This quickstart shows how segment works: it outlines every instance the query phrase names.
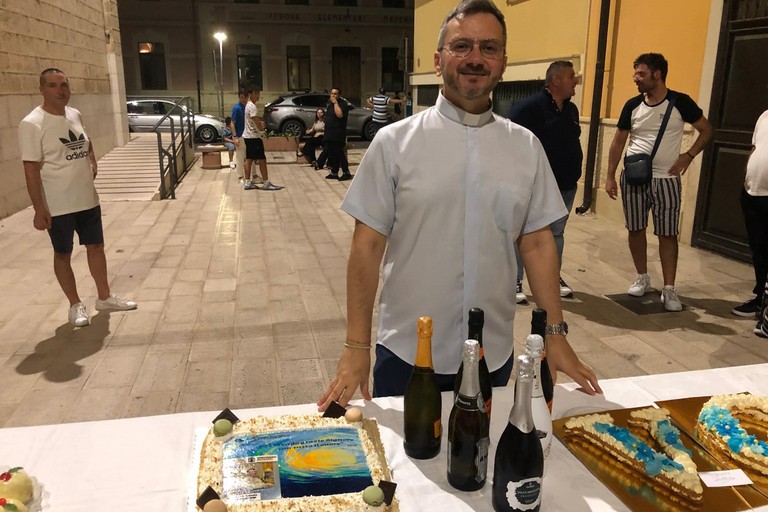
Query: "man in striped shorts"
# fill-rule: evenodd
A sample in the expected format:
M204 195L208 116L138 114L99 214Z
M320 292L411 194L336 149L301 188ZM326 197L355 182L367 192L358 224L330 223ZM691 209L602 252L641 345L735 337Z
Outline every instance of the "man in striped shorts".
M611 199L616 199L620 185L630 251L638 276L627 292L634 296L643 296L651 287L647 266L647 244L646 231L649 211L653 214L654 234L659 238L659 249L664 285L660 296L667 311L681 311L682 306L675 287L678 252L679 221L681 200L681 178L696 155L702 151L713 135L713 129L696 103L686 94L669 90L665 83L669 65L662 54L648 53L639 56L634 63L634 81L640 94L628 100L622 110L610 149L605 189ZM627 155L651 154L670 98L670 92L675 96L675 103L653 161L653 176L650 183L642 185L629 185L625 181L623 172L618 185L615 174L628 138ZM687 151L680 153L685 123L689 123L699 132L695 142Z

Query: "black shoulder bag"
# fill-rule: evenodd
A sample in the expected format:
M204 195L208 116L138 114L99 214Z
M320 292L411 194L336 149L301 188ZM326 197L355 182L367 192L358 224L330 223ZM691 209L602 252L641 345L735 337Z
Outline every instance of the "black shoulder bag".
M635 186L640 185L645 185L651 182L653 174L652 167L652 162L660 144L676 99L676 94L670 91L668 95L668 106L664 115L653 149L650 155L643 153L638 154L626 155L624 159L624 177L626 184Z

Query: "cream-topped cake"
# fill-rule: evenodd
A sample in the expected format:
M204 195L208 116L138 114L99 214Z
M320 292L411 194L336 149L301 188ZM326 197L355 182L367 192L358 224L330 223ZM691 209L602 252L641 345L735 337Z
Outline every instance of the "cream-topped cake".
M569 419L565 424L565 434L595 448L597 452L607 456L617 462L615 466L631 471L644 478L669 497L682 499L694 503L701 502L703 490L694 466L688 467L664 454L658 452L625 428L616 426L612 417L608 414L592 414Z
M377 422L371 418L350 422L342 418L336 419L317 416L281 416L277 417L259 417L237 422L229 429L217 422L208 432L203 443L197 484L199 496L209 486L218 494L231 512L282 511L359 511L364 512L397 510L396 500L389 506L378 501L369 506L363 498L363 492L374 486L378 486L381 481L392 481L379 435Z
M733 460L740 467L768 476L768 443L747 432L742 426L739 418L764 429L768 428L768 401L765 397L748 394L727 394L714 396L704 404L699 415L696 430L698 437L706 447L723 457Z

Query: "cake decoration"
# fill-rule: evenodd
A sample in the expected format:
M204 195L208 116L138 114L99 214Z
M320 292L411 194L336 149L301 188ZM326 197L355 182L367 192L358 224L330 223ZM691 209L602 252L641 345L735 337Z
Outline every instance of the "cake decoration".
M757 472L763 475L768 475L768 444L749 433L742 427L738 416L746 416L751 423L758 424L768 418L767 412L768 408L766 398L747 394L715 395L704 404L700 412L696 428L696 433L706 448L732 460L740 467Z
M344 416L347 412L345 408L341 406L338 402L332 401L328 407L324 412L323 417L328 418L340 418Z
M364 501L369 505L378 507L384 503L384 493L382 489L377 486L372 485L367 487L363 492L362 496Z
M218 420L225 419L229 421L233 425L240 421L238 417L228 408L225 408L222 412L213 419L212 423L216 423Z
M25 473L21 467L15 467L4 472L0 473L0 497L8 499L13 499L23 503L27 502L33 497L33 485L29 476Z
M658 452L625 428L615 425L612 417L608 414L593 414L571 418L565 424L565 434L592 448L618 463L616 465L643 477L664 494L673 499L684 499L697 504L701 501L703 491L695 466L688 467L664 454Z
M12 498L0 498L0 511L5 512L28 512L28 510L24 503Z
M214 499L207 502L203 508L203 512L228 512L228 508L224 502L218 499Z
M355 407L351 407L353 408L348 409L344 415L344 417L348 422L352 423L362 421L363 417L362 409Z
M220 437L228 434L232 432L233 424L227 419L223 418L215 421L213 429L215 435Z
M196 504L200 509L204 510L207 503L213 500L219 500L220 496L212 487L208 486L200 494L196 500Z

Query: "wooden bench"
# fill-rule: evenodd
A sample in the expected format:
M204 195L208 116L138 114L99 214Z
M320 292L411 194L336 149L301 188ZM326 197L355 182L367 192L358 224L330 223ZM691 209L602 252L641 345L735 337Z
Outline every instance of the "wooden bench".
M199 148L203 152L202 163L202 169L222 169L221 152L228 150L224 145L206 145Z

